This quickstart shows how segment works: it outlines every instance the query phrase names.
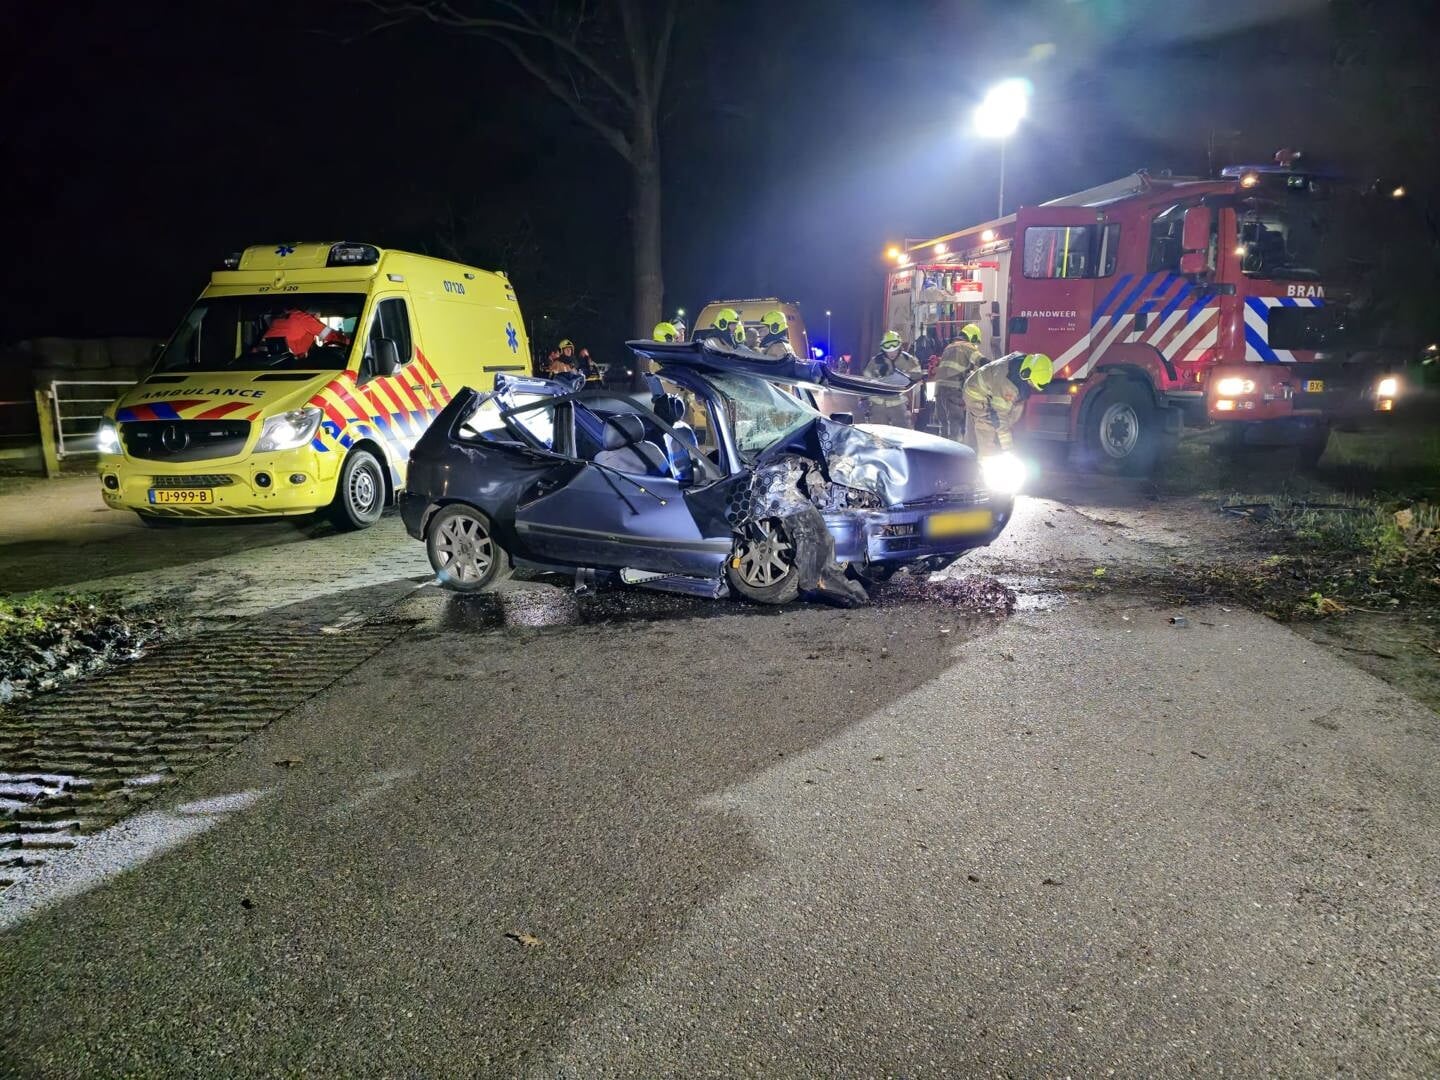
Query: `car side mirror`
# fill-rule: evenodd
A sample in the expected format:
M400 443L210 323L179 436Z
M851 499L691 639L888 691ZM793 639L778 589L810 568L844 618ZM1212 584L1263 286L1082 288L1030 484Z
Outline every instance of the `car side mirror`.
M374 352L377 374L382 377L392 377L400 371L401 363L396 342L392 338L375 338L375 348Z
M850 412L832 412L829 417L832 421L847 425L853 425L854 421L854 414Z

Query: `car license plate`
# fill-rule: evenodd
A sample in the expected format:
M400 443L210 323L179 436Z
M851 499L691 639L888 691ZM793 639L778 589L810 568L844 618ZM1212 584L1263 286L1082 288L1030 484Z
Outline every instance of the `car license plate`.
M1324 391L1324 384L1323 380L1307 380L1304 385L1306 393L1320 393Z
M160 505L186 505L209 504L214 502L213 490L205 489L194 489L177 488L173 489L149 489L149 500L151 504Z
M989 531L993 525L992 513L988 510L969 510L934 514L928 517L925 523L925 534L931 538L942 538L979 533Z

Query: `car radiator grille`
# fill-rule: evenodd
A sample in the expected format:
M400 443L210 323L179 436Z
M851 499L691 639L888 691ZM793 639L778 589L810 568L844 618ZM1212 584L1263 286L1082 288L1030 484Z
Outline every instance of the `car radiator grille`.
M133 458L179 462L238 456L243 451L249 437L251 425L248 421L164 420L158 421L133 421L120 424L120 431L126 452Z
M234 485L235 476L223 474L181 474L177 475L153 476L150 481L150 486L157 488L210 488Z

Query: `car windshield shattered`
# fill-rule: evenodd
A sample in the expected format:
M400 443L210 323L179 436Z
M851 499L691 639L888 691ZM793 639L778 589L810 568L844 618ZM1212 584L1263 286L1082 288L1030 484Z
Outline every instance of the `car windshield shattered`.
M706 380L720 395L728 412L738 451L747 461L779 442L822 415L794 397L761 377L731 373L707 373Z

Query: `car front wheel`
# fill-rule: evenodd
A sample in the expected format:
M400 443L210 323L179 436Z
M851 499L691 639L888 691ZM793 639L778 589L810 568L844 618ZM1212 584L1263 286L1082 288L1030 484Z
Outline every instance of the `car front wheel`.
M799 572L797 568L795 547L776 518L747 523L738 539L727 568L727 577L730 587L740 595L755 602L776 605L788 603L796 598L799 592Z
M462 592L480 592L494 585L509 574L508 557L493 536L488 520L478 511L468 506L452 505L441 509L432 520L426 533L427 554L438 581L445 587Z

